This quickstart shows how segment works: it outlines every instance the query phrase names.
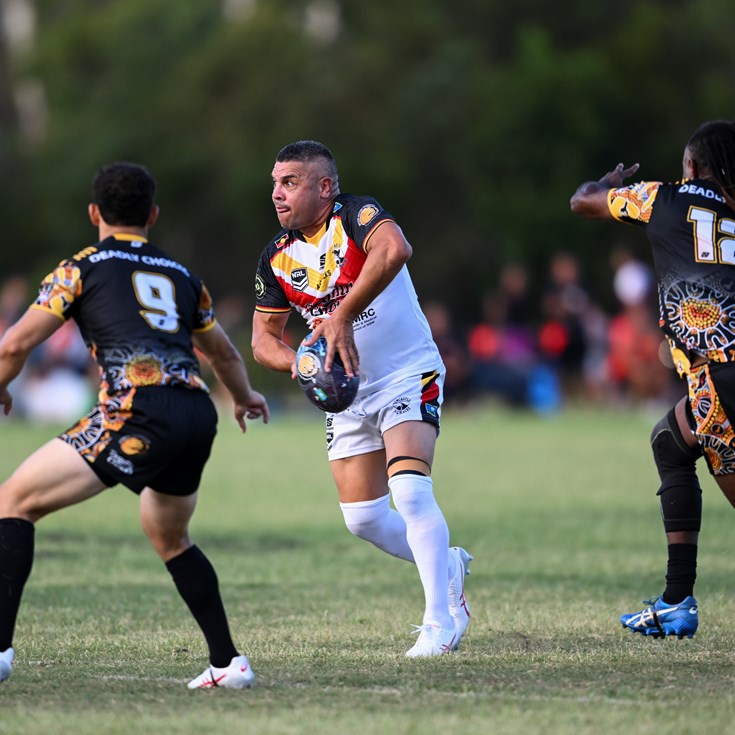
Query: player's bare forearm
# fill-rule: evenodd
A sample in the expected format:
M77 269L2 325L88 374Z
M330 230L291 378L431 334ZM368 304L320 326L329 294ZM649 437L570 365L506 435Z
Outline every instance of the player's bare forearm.
M608 194L611 189L618 188L623 185L624 181L638 171L639 167L637 163L626 169L623 164L619 163L616 168L606 174L597 181L588 181L580 185L572 196L570 202L571 211L576 215L590 219L614 219L608 205Z
M28 356L28 352L15 352L9 351L0 341L0 388L6 388L19 373L22 369Z
M235 402L247 403L252 392L253 392L246 369L241 357L234 347L227 352L208 356L211 367L218 380L228 391Z
M29 309L17 322L7 329L0 340L0 389L8 396L6 388L9 384L21 371L32 349L45 340L63 324L63 320L53 314L37 309ZM6 415L9 411L13 401L5 397L0 402L4 407Z
M255 419L262 418L263 422L267 424L269 420L269 408L265 397L252 387L244 364L238 354L238 359L234 359L212 366L218 379L227 389L233 399L233 414L242 431L246 431L245 419Z
M266 337L252 342L253 355L256 362L260 365L274 371L281 372L290 372L295 359L295 351L280 340Z
M269 410L265 398L251 386L246 367L240 354L218 323L211 329L194 335L195 345L206 357L217 379L229 392L233 400L235 417L243 432L246 428L244 418L254 419L262 417L266 424L269 419Z
M254 358L257 363L269 369L280 372L291 372L295 359L295 351L288 346L283 340L285 326L288 319L288 314L269 314L256 311L254 314L251 346Z

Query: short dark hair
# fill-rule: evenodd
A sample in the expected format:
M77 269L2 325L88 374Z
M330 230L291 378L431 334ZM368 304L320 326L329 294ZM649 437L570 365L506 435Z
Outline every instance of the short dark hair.
M293 161L302 162L310 162L320 158L325 160L330 177L336 182L338 178L337 166L334 158L328 147L319 142L311 140L301 140L289 144L280 150L276 158L276 162L289 162Z
M102 167L96 174L93 184L93 201L98 207L103 220L110 225L145 227L154 203L156 189L156 181L149 171L142 165L125 162L116 162Z
M687 146L693 159L718 185L731 207L735 206L735 121L715 120L702 124L694 133L688 141Z

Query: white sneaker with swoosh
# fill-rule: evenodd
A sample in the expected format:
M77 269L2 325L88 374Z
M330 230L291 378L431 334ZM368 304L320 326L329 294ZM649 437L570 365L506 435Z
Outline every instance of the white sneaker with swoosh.
M211 666L200 675L188 683L188 689L206 688L204 689L220 687L235 689L243 689L253 687L255 676L245 655L241 655L233 658L229 666L222 668Z

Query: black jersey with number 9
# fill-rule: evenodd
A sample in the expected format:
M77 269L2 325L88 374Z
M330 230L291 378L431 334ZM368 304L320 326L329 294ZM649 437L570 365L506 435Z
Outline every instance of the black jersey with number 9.
M192 346L192 333L213 328L215 320L211 299L204 284L183 266L139 236L116 234L62 262L44 279L33 307L51 312L63 319L74 319L101 372L101 397L134 388L149 386L180 386L203 390L207 388L199 373L199 365Z

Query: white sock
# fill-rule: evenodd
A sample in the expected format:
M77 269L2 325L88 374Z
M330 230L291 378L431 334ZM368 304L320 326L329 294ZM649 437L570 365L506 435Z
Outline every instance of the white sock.
M360 538L370 542L378 548L395 557L414 562L414 557L406 537L406 523L400 514L390 507L390 494L386 495L374 500L348 503L340 503L346 526L350 532Z
M424 590L426 604L423 622L435 621L443 626L451 627L453 622L449 612L447 576L449 565L448 551L449 533L445 519L434 497L432 479L426 476L411 474L399 474L390 478L388 482L396 508L406 523L408 543L412 551Z

